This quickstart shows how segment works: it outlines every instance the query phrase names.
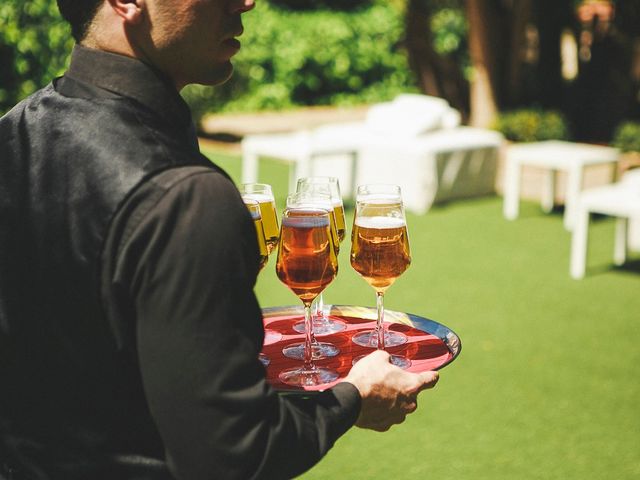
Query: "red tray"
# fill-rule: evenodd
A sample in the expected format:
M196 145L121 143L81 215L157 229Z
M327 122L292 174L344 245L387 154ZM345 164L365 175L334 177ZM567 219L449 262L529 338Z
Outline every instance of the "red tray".
M347 322L347 329L339 333L317 337L318 341L334 343L340 350L340 354L332 358L314 361L318 365L333 368L340 374L339 379L331 383L313 387L294 387L280 382L278 375L282 370L301 365L301 361L288 358L282 354L282 348L287 345L303 341L305 336L293 330L292 326L303 318L303 306L288 306L263 308L264 326L283 335L278 341L264 346L262 351L268 358L267 379L272 386L281 392L299 393L325 390L342 380L349 372L354 357L371 352L372 349L356 345L351 340L352 335L362 330L375 328L376 308L342 305L325 306L325 315ZM413 372L441 369L455 360L461 351L461 341L457 334L447 327L432 320L412 314L385 310L385 323L389 330L401 331L408 336L408 342L403 345L386 349L391 353L402 355L411 360L411 365L407 370Z

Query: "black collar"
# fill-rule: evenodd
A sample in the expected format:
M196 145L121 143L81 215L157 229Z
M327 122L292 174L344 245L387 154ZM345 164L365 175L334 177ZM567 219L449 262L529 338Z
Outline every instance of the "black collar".
M72 52L70 66L64 76L71 79L89 84L112 93L132 99L173 122L178 121L181 125L192 124L191 116L189 107L179 94L175 87L167 77L156 69L137 59L105 51L89 48L79 45L75 45Z

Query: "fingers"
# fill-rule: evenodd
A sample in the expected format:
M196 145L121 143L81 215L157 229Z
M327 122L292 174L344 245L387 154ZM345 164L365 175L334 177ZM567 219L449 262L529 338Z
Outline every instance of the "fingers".
M422 372L418 374L420 378L421 385L418 389L418 392L427 389L433 388L437 383L439 379L439 375L438 372L432 371L428 371L426 372Z

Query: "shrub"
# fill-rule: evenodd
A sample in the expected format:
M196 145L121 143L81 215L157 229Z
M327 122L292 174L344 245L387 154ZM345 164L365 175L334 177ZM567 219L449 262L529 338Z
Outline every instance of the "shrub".
M640 152L640 122L626 121L623 122L615 129L612 141L613 146L620 149L623 152Z
M259 3L257 10L243 17L246 29L242 38L243 48L233 61L236 72L229 82L216 88L192 86L185 89L184 94L197 119L209 111L243 111L274 110L306 105L344 105L368 103L387 100L402 92L416 90L402 45L404 33L403 0L271 0ZM20 100L64 72L73 44L69 28L59 15L55 0L32 0L25 2L0 0L0 97L0 114L7 110ZM304 8L287 8L286 4Z
M46 84L65 70L73 43L69 28L59 15L55 0L31 0L27 2L12 1L0 3L0 80L0 113L6 111L19 101Z
M336 11L325 9L302 11L279 8L264 2L259 5L258 9L245 17L245 32L242 37L242 50L234 59L235 73L231 80L223 86L208 90L201 87L190 87L185 90L185 97L193 108L201 113L208 111L248 111L281 109L305 105L354 104L388 100L401 92L414 91L415 87L405 54L401 47L404 30L402 11L396 3L381 0L354 11Z
M371 4L372 0L269 0L273 5L282 6L294 10L316 10L319 8L328 8L336 10L353 10L361 8L364 6Z
M553 111L544 111L536 109L521 109L499 114L494 125L494 129L500 132L509 140L519 142L530 142L557 139L558 140L567 140L569 137L569 132L565 118L561 113Z

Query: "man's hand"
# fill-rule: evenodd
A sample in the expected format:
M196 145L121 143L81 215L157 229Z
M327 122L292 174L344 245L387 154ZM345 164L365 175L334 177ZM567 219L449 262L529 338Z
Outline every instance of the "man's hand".
M359 391L362 398L361 411L355 426L380 431L386 431L394 424L402 423L405 419L406 415L415 411L417 407L417 396L420 391L434 387L438 380L438 373L433 371L418 373L407 372L389 363L389 354L381 350L377 350L358 361L344 380L353 384Z

